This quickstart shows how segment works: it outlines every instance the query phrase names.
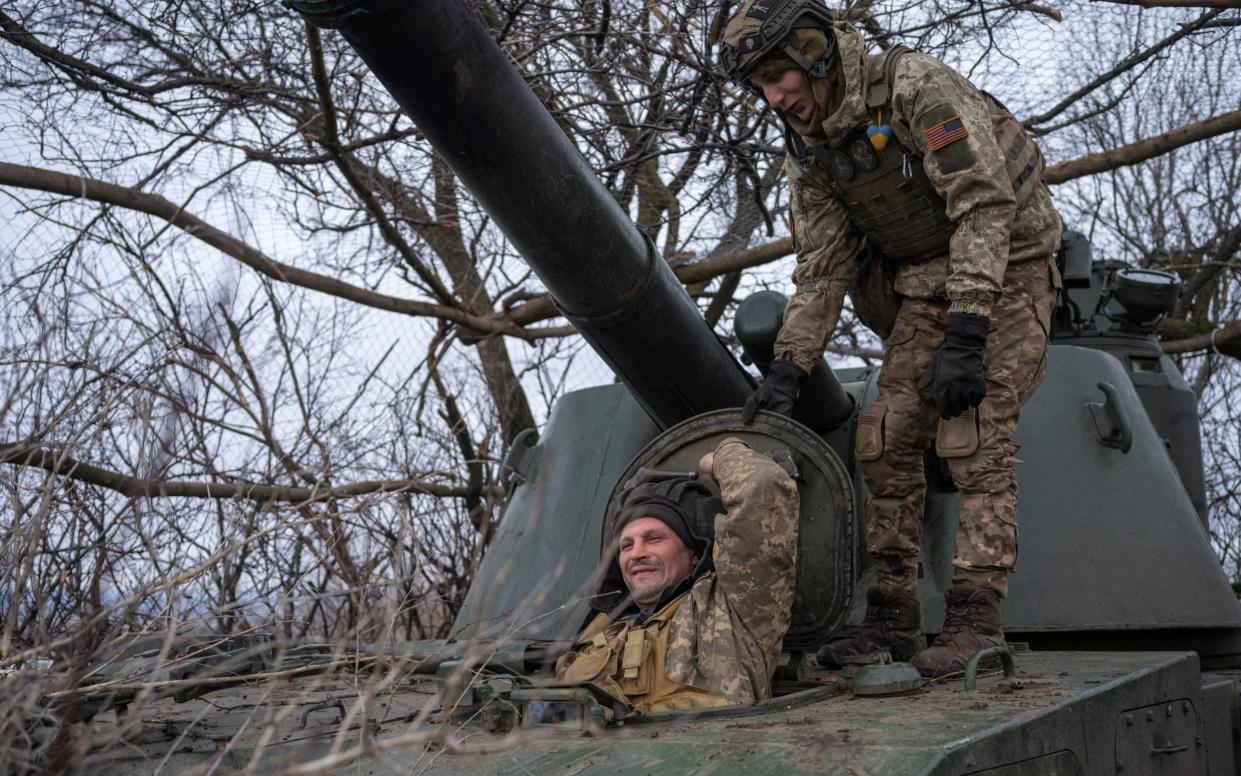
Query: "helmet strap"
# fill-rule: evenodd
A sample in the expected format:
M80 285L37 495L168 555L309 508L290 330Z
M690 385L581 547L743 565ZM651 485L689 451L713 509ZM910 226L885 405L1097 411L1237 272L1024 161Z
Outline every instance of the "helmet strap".
M820 79L826 78L828 70L827 58L832 52L831 46L823 57L812 63L804 57L792 46L786 42L782 48L783 53L806 72L810 77Z
M810 163L808 158L807 145L799 133L795 131L787 119L783 111L777 111L784 128L784 138L787 150L796 160L803 169L807 169Z

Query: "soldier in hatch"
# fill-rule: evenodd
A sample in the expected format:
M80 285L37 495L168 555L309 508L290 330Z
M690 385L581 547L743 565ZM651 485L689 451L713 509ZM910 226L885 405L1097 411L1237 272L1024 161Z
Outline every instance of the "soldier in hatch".
M639 485L624 492L612 530L610 567L601 589L610 592L595 598L598 613L581 635L576 647L557 661L556 676L561 682L593 682L634 707L647 711L683 710L753 702L771 697L771 681L789 624L794 592L799 502L796 485L780 466L731 437L702 459L702 473L719 479L719 495L707 481L682 477Z
M788 304L769 373L745 407L748 418L761 409L789 413L803 379L834 332L847 290L861 319L886 339L877 400L859 419L856 449L868 483L867 543L877 574L860 630L821 649L820 662L836 666L849 657L885 649L930 677L960 670L975 651L1004 644L999 608L1017 558L1016 446L1011 441L1022 405L1043 377L1051 308L1059 281L1053 258L1063 228L1042 179L1043 159L1034 143L1008 111L944 63L901 47L869 56L860 33L812 0L746 0L725 26L720 56L731 77L760 95L784 121L796 259L794 295ZM960 493L960 514L944 628L933 644L924 650L916 586L925 489L924 452L934 442Z

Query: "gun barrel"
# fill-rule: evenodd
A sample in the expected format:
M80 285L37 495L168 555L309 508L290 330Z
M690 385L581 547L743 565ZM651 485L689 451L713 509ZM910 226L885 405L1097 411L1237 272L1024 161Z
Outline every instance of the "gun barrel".
M752 389L751 379L705 321L652 243L629 219L481 23L474 10L460 0L421 0L417 3L382 0L291 0L288 4L317 26L338 29L543 281L558 307L625 383L656 422L665 428L701 412L741 405Z

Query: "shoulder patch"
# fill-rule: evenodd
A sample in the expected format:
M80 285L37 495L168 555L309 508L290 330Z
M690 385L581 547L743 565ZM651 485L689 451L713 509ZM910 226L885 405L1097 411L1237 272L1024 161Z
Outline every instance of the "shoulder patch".
M929 128L923 133L930 151L937 151L954 142L966 138L969 133L958 114Z

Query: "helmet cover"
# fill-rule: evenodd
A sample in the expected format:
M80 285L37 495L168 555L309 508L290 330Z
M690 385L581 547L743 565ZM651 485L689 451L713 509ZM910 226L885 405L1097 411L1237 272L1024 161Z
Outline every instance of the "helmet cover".
M772 54L781 53L811 75L822 77L820 72L835 55L834 37L831 27L833 19L828 10L817 0L746 0L726 24L721 43L720 58L728 77L738 83L745 83L760 61ZM808 59L788 42L789 34L800 28L814 28L824 32L828 43L823 52L815 59Z

